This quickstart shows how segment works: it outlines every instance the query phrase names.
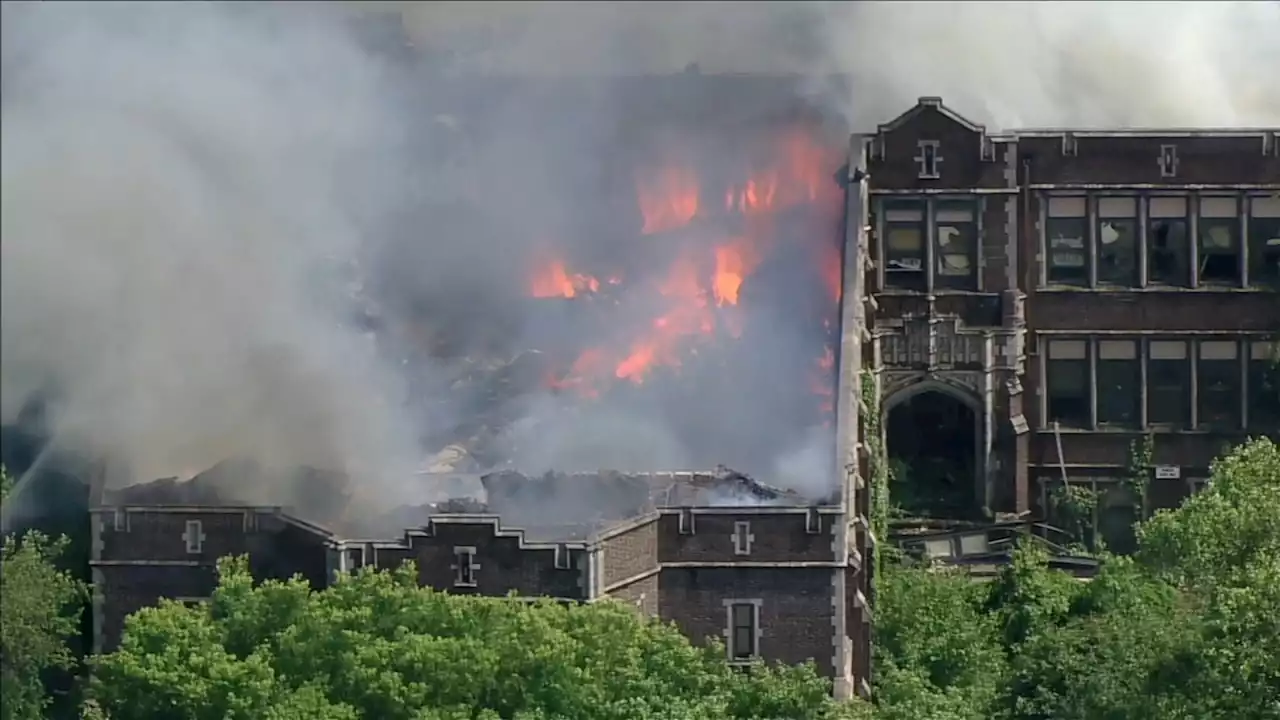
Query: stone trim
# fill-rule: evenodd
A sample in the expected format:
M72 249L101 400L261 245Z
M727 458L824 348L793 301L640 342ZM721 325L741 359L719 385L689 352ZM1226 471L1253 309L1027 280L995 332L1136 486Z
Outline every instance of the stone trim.
M844 563L833 561L743 561L674 562L661 562L661 568L687 568L691 569L708 568L836 568L845 567Z
M210 566L214 563L197 560L184 561L170 560L91 560L90 565L96 567L106 567L127 566L144 567L148 566L159 567L189 567Z
M607 596L612 593L641 581L657 575L661 572L662 567L658 566L610 584L602 588L600 597Z

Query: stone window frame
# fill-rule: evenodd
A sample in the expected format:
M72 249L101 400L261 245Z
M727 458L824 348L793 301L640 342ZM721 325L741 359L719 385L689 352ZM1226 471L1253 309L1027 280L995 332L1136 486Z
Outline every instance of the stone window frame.
M941 142L933 139L923 139L917 141L917 155L913 158L917 165L917 179L936 180L941 178L940 167L944 159L941 153Z
M187 520L185 523L183 538L185 545L186 553L196 555L203 553L203 545L206 538L201 520Z
M733 545L734 556L750 556L755 537L751 530L751 523L748 521L734 521L734 528L731 538Z
M936 195L878 195L874 204L875 228L875 251L878 286L881 292L969 293L983 291L983 254L982 247L984 198L977 194L958 192ZM945 276L937 271L943 255L939 227L971 225L971 246L963 249L968 258L970 272L965 275ZM920 232L921 253L917 258L905 253L894 259L890 246L890 232L896 228L913 227ZM921 270L915 271L901 266L902 260L918 259Z
M477 575L481 565L476 561L477 548L473 546L454 546L453 551L454 561L451 565L454 575L453 588L478 588Z
M748 664L756 662L761 658L761 640L763 635L761 623L761 610L764 600L760 598L727 598L722 601L726 614L724 631L727 659L730 664ZM751 607L751 620L747 629L753 633L752 646L749 653L740 653L736 640L735 609L742 607Z
M1072 287L1077 288L1092 287L1094 259L1090 213L1090 200L1088 196L1077 192L1066 194L1042 194L1040 204L1039 233L1040 252L1042 259L1040 266L1040 283L1042 287ZM1079 254L1083 274L1077 279L1053 279L1053 269L1060 266L1054 262L1054 258L1072 256ZM1078 224L1080 237L1075 239L1074 233L1054 230L1061 223L1070 222L1073 228ZM1064 242L1060 247L1055 246L1054 239L1059 236ZM1077 267L1072 263L1062 263L1061 268L1072 268ZM1079 246L1064 243L1068 240L1078 241Z

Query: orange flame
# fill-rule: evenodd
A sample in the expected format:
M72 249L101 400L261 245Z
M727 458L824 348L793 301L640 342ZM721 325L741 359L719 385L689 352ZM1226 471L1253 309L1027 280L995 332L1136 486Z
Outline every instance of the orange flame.
M637 183L638 202L643 220L642 234L646 235L664 232L686 226L699 212L700 189L697 174L690 168L678 165L664 168L653 176L642 176Z
M531 280L530 294L536 298L548 298L555 297L572 298L583 292L597 292L599 288L599 282L596 278L586 275L570 273L563 262L553 260L533 276Z
M840 151L819 143L809 132L797 130L778 135L770 162L757 162L748 176L724 190L723 208L705 207L697 170L682 162L641 170L635 177L636 201L642 220L641 235L665 233L704 219L699 232L681 236L671 264L658 283L623 286L623 297L646 290L653 293L661 311L618 346L601 345L583 352L559 378L548 379L551 386L595 398L607 377L642 384L657 366L679 367L683 357L720 332L735 338L741 336L743 291L766 257L790 250L779 245L787 242L808 243L794 251L809 253L819 265L815 273L833 301L830 317L823 322L830 329L841 292L840 252L833 238L793 238L778 235L777 213L800 205L837 213L840 191L828 174ZM530 280L532 296L571 298L598 291L602 283L593 276L572 273L565 262L557 260L542 265ZM809 382L828 413L833 404L834 351L828 346L812 368ZM621 274L601 275L607 285L623 285Z

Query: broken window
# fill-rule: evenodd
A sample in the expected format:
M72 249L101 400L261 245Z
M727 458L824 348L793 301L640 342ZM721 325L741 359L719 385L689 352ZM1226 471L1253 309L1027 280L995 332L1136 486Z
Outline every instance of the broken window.
M730 661L742 661L754 659L758 656L758 604L754 602L729 602L729 609L728 648Z
M475 561L476 548L472 547L454 547L455 562L454 566L455 576L454 587L476 587L476 571L479 567Z
M1149 216L1147 241L1148 261L1148 282L1157 285L1186 286L1190 281L1190 258L1189 227L1186 197L1156 197L1149 200L1148 211Z
M1207 197L1201 199L1198 235L1198 249L1199 253L1198 276L1200 282L1208 284L1238 284L1240 273L1239 214L1236 197Z
M935 209L934 230L936 265L935 284L946 289L977 290L977 233L976 203L971 201L940 201Z
M1087 427L1091 424L1090 409L1088 345L1084 340L1056 340L1048 342L1048 357L1046 365L1048 405L1048 422L1074 427Z
M1255 197L1250 199L1249 239L1250 277L1251 284L1280 288L1280 197Z
M1190 368L1187 344L1182 341L1152 341L1149 346L1148 372L1148 424L1168 425L1183 427L1189 422L1190 394Z
M1239 427L1241 406L1240 398L1241 384L1241 367L1239 362L1237 342L1229 341L1203 341L1198 344L1197 371L1197 425L1204 428L1234 429Z
M1251 343L1248 370L1248 411L1249 427L1271 432L1280 429L1280 348L1275 343L1267 341L1255 341Z
M1131 340L1108 340L1099 342L1097 369L1097 411L1099 424L1134 427L1140 423L1139 410L1141 379L1141 371L1136 342Z
M1138 225L1136 198L1130 197L1103 197L1098 199L1097 254L1097 277L1099 283L1129 287L1137 285L1138 277L1137 229Z
M1089 282L1087 239L1087 222L1086 201L1084 197L1049 197L1044 238L1046 251L1047 283L1079 286L1087 286Z
M926 236L925 203L920 200L884 202L885 284L889 287L921 291L926 290Z
M940 179L939 165L942 160L939 151L940 145L939 141L931 140L923 140L918 142L918 153L915 159L918 165L918 178L923 179Z

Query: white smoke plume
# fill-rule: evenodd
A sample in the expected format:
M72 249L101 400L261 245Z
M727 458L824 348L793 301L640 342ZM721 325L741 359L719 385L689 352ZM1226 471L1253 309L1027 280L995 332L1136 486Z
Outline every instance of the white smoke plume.
M268 464L310 463L389 477L412 468L411 428L397 416L392 375L378 367L366 339L342 313L343 281L374 215L386 208L399 177L383 172L395 150L397 121L383 91L379 67L321 13L277 12L255 6L42 4L6 6L3 126L3 394L5 419L11 419L31 393L53 384L59 397L53 429L59 443L125 463L129 482L200 471L229 456L250 456Z
M464 407L405 412L403 373L372 351L368 334L352 323L348 277L376 278L368 291L393 305L413 294L456 297L444 310L467 347L496 343L529 323L503 314L535 239L514 231L532 226L572 228L587 204L565 192L570 175L588 177L628 119L603 95L581 113L581 129L539 115L493 88L443 96L443 83L473 75L579 78L671 73L695 63L703 73L795 74L799 91L840 112L851 129L874 129L924 95L940 95L957 111L996 128L1031 125L1279 125L1280 7L1275 3L935 3L509 2L208 4L4 3L3 42L2 380L6 423L36 391L57 390L54 436L63 445L111 457L128 468L127 482L196 471L237 454L280 465L302 463L351 470L384 488L398 488L423 453L419 437L463 421ZM534 397L512 429L533 464L608 462L674 467L690 459L671 428L630 406L598 408L563 424ZM351 16L400 18L422 60L395 67L349 31ZM778 454L776 476L808 490L810 477L830 477L827 454L806 430ZM485 145L468 148L454 112L455 101L472 106L472 121L499 129ZM449 371L429 364L414 377L416 393L431 396L450 381ZM456 222L455 199L486 205L481 221ZM749 424L750 397L721 416ZM450 165L438 159L441 148L471 155ZM838 88L825 80L832 74L850 80Z

